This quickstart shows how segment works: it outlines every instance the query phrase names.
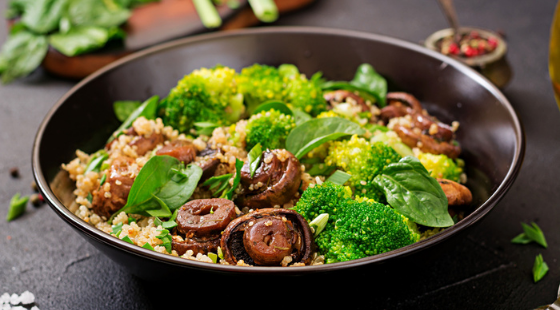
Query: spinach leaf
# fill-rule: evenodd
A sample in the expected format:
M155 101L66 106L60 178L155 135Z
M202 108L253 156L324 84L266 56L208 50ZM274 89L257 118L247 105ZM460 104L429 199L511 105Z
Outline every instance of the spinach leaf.
M140 101L136 101L125 100L121 101L115 101L113 104L113 108L115 115L119 121L123 122L143 103Z
M111 136L107 142L111 141L119 135L127 128L129 128L132 124L137 118L142 116L148 119L152 119L156 117L156 112L159 100L159 96L155 95L157 96L153 96L145 101L135 110L131 113L128 117L121 125Z
M222 196L219 194L222 193L229 185L229 179L234 175L230 173L231 174L226 174L218 176L214 176L210 178L203 183L203 186L209 186L209 190L213 191L213 196L216 197Z
M260 143L257 143L250 151L248 154L248 158L250 170L250 176L252 179L254 175L260 164L263 152L262 147Z
M278 111L283 114L288 115L293 115L292 111L284 102L276 100L270 100L272 101L267 101L261 104L254 110L252 114L256 114L263 111L268 111L273 109Z
M374 103L376 103L381 107L385 106L385 100L387 92L387 84L386 79L375 71L371 65L367 64L361 64L358 68L352 81L326 81L321 84L321 88L324 90L339 90L337 89L347 90L353 92L358 92L361 97Z
M445 227L452 226L454 223L448 212L448 202L445 194L436 179L433 178L420 162L419 160L412 156L408 156L403 158L397 163L390 164L384 168L382 172L373 179L374 183L384 192L389 205L401 214L409 218L416 223L430 227Z
M178 179L177 181L173 176L165 185L164 184L156 195L156 196L166 204L171 211L175 210L182 206L192 195L198 184L203 172L201 168L198 165L192 164L185 168L181 168L179 173L185 176Z
M48 50L48 45L47 38L41 35L37 35L25 30L21 30L16 33L9 36L7 40L4 44L0 53L0 73L2 76L2 83L8 83L14 80L14 79L26 76L33 71L40 65Z
M59 22L67 6L67 0L36 0L25 3L25 9L21 18L21 22L26 25L27 28L38 34L45 34L57 29L59 25Z
M293 129L288 136L286 140L286 149L299 159L316 147L328 141L331 141L342 137L356 134L360 135L365 133L365 130L355 123L346 119L338 117L329 117L327 118L316 118L305 122Z
M86 53L87 52L101 48L109 41L109 30L105 28L93 26L81 26L79 27L74 27L70 29L65 33L60 32L49 35L49 43L57 50L66 56L70 57Z
M130 10L122 7L112 0L106 0L102 1L96 0L69 0L69 2L67 13L72 25L79 26L95 26L109 28L121 25L129 18L131 14Z
M312 119L312 116L300 109L294 108L293 107L292 111L296 126L298 126L307 121Z
M307 173L312 176L316 176L320 175L324 176L329 175L335 171L336 167L334 166L330 166L324 163L315 163L317 164L313 164L309 170L307 170Z

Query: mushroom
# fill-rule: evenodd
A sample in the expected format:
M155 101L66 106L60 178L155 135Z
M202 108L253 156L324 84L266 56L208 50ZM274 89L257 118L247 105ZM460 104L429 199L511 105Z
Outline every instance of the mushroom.
M282 149L272 150L268 150L262 153L260 166L257 168L253 177L251 178L249 162L245 163L241 170L241 177L240 181L242 188L236 201L239 205L253 209L260 208L266 208L278 205L281 206L291 201L295 196L301 184L301 169L299 161L294 155L287 151Z
M449 206L454 206L467 205L472 202L472 194L470 190L465 186L456 182L450 180L438 178L437 180L444 192L447 198Z
M206 254L209 252L216 252L219 245L222 232L232 220L236 218L235 206L233 202L227 199L217 198L213 199L204 199L192 200L181 207L178 211L176 220L177 224L176 231L183 235L180 237L174 236L172 242L172 248L177 251L180 256L189 250L193 250L195 255L199 253Z
M224 255L224 259L231 265L244 264L262 266L286 266L296 264L308 265L311 261L314 244L311 230L306 220L299 214L293 210L278 208L266 208L254 211L237 218L229 224L223 233L220 245Z
M197 151L195 147L191 142L177 139L177 140L165 145L160 149L156 151L156 155L166 155L174 157L186 164L188 164L194 160L196 156Z
M113 160L107 175L105 183L92 192L92 201L91 206L94 212L99 215L108 218L115 212L122 208L126 204L128 196L134 180L128 172L128 166L135 161L132 157L120 156Z

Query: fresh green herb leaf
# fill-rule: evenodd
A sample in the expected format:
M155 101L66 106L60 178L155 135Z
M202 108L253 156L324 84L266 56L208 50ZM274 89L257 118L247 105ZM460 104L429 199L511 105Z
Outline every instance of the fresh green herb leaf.
M299 125L291 131L286 140L286 149L299 159L316 147L326 142L334 140L343 137L356 134L360 135L365 133L365 130L355 123L346 119L338 117L329 117L325 118L315 118Z
M545 276L549 269L548 265L545 263L541 254L540 254L536 256L535 261L533 268L533 278L535 283L539 281Z
M531 226L530 226L524 223L521 223L524 233L526 237L537 243L545 248L547 248L547 243L544 235L542 231L538 225L532 221Z
M316 237L321 233L328 223L329 215L328 213L323 213L319 215L309 223L310 227L313 229L314 233L314 237Z
M128 223L131 224L133 222L137 222L137 219L132 217L128 217Z
M160 231L160 235L156 236L156 238L161 239L163 243L162 244L165 248L168 253L171 253L172 249L172 237L167 229L163 229L161 230L157 230Z
M59 22L67 6L67 0L35 0L27 3L24 11L20 20L27 26L27 28L38 34L45 34L57 29L59 25Z
M28 201L29 201L29 197L27 196L21 196L20 193L16 193L11 199L9 209L7 214L6 221L11 221L22 215L25 211L26 206Z
M448 227L454 224L453 220L449 214L448 209L448 201L446 196L436 179L434 179L416 157L408 156L403 158L397 163L393 163L386 166L380 174L373 179L374 183L383 191L390 206L406 217L419 224L430 227Z
M89 203L93 203L92 202L93 197L91 193L92 192L88 193L87 198L85 199L87 199Z
M230 200L233 198L234 193L240 182L241 176L241 170L244 164L244 162L236 158L236 165L235 163L236 169L236 173L234 178L232 187L226 193L226 198Z
M122 238L120 239L131 244L135 244L134 243L130 238L128 235L126 235Z
M157 196L156 195L152 195L153 200L154 200L159 204L160 208L156 209L152 209L146 210L147 213L152 216L157 218L158 217L170 217L172 214L167 204L161 199Z
M216 28L221 26L222 22L221 18L216 8L213 4L211 0L193 0L195 7L203 25L208 28Z
M10 36L4 44L0 53L0 73L2 77L2 83L8 83L18 78L27 76L39 66L43 60L48 50L48 45L47 38L42 35L37 35L25 30L22 30Z
M167 221L162 223L162 227L166 229L170 229L176 227L178 224L174 221L176 220L169 220Z
M50 45L63 54L69 57L71 57L86 53L100 48L106 45L109 39L109 30L103 27L91 26L72 27L68 32L64 33L61 32L55 33L49 36L49 41Z
M155 249L147 242L141 247L149 250L155 251Z
M113 108L115 115L120 122L123 122L143 103L140 101L124 100L122 101L115 101L113 104Z
M283 114L288 115L293 115L292 111L284 102L276 100L270 100L272 101L268 101L264 102L257 107L252 113L253 115L259 113L263 111L268 111L273 109Z
M182 206L192 195L198 184L203 172L199 166L195 164L191 164L184 168L179 168L179 173L175 173L168 182L163 185L156 195L168 206L170 210L175 210ZM181 174L182 178L176 178L176 176Z
M247 156L248 156L249 165L250 169L250 176L252 179L254 175L260 164L262 157L263 152L262 147L260 143L257 143L250 151Z
M533 241L533 240L528 237L525 233L522 233L520 234L511 240L512 243L521 244L527 244Z
M277 6L273 0L249 0L249 3L255 15L260 21L268 23L276 21L279 15Z
M108 153L104 150L100 150L92 155L84 173L84 175L91 171L99 172L102 165L105 160L109 157Z
M131 113L128 117L121 125L111 136L107 142L110 142L127 128L129 128L132 124L137 118L142 116L148 119L154 119L156 115L157 108L159 100L159 96L152 96L141 104L138 108Z
M351 177L351 175L347 173L340 170L336 170L326 181L329 181L336 184L340 185L344 185Z
M126 22L131 15L131 11L119 5L112 0L105 0L101 1L97 0L70 0L68 6L67 13L72 25L79 26L94 26L108 28L119 26Z

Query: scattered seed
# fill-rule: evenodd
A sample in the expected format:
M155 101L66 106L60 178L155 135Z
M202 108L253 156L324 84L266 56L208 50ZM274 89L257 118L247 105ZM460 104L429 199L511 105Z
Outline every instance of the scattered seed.
M16 167L12 167L10 170L10 175L15 178L19 177L19 169Z

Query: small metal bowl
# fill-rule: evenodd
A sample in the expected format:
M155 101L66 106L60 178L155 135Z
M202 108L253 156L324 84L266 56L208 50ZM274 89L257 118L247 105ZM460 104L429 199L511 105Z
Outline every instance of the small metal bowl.
M483 55L471 57L464 57L452 55L445 55L457 60L474 69L482 74L498 87L503 88L511 79L513 75L511 68L508 63L506 58L507 48L507 43L499 34L485 29L469 27L461 27L458 32L462 34L474 31L479 33L481 37L486 38L494 37L498 43L495 50L489 53ZM452 28L446 28L438 31L429 36L424 42L424 46L432 50L439 52L437 44L440 40L446 37L452 36L454 33Z

